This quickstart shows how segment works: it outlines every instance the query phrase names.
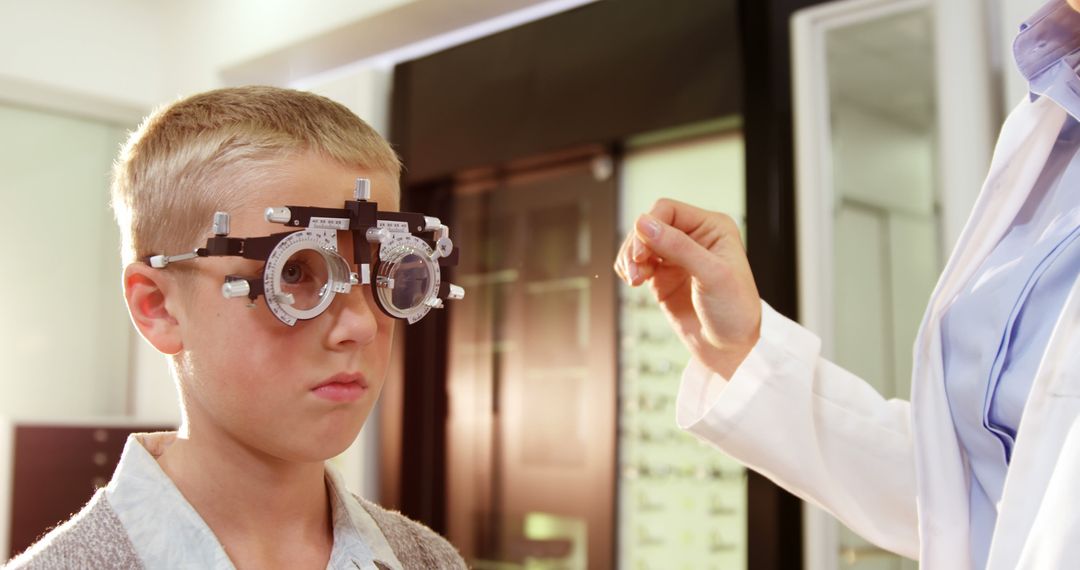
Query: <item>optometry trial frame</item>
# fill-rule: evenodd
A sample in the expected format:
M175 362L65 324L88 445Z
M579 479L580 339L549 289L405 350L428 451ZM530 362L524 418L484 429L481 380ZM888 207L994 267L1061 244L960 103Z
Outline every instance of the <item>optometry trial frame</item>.
M464 298L464 289L442 280L442 269L457 265L458 253L449 236L449 228L436 218L416 213L379 211L377 203L370 201L371 189L370 179L357 178L353 200L346 200L343 208L287 206L266 208L264 215L267 221L299 229L260 237L241 238L229 237L230 216L225 212L215 212L213 220L213 236L207 239L206 246L189 253L172 256L152 255L145 260L152 267L165 269L170 263L212 256L236 256L265 262L260 276L227 275L221 289L225 298L248 298L250 307L262 295L270 311L284 324L294 326L297 321L315 318L328 308L336 294L351 292L354 286L372 286L376 304L385 314L412 324L420 320L433 308L442 308L444 301ZM338 231L351 231L353 250L352 264L339 254Z

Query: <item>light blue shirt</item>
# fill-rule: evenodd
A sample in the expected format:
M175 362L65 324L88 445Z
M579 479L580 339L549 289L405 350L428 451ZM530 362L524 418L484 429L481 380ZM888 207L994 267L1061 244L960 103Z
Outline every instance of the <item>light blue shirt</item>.
M985 567L1013 446L1020 428L1023 409L1054 325L1080 270L1080 170L1080 76L1080 16L1062 0L1047 3L1022 28L1013 45L1017 66L1028 80L1032 98L1046 96L1070 113L1041 174L1008 230L942 316L942 334L946 393L960 442L971 469L970 491L972 555L976 569Z
M116 470L105 491L110 506L122 523L135 550L146 568L194 568L220 570L234 570L234 566L214 533L159 466L156 459L175 439L175 431L150 434L132 434L126 443ZM333 530L333 546L326 570L377 570L381 568L401 569L401 565L376 523L357 500L348 491L340 475L328 464L326 472L330 501Z

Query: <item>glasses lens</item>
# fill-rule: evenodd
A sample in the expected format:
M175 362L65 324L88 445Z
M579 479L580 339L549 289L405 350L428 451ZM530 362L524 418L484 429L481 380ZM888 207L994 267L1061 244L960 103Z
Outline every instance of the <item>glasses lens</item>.
M311 249L303 249L291 255L281 267L281 292L292 296L294 300L291 306L295 309L303 311L315 308L329 292L328 280L329 270L326 260L319 252Z
M421 304L427 295L432 283L432 276L422 257L416 254L408 254L401 259L390 275L394 283L392 294L392 303L398 310L407 311Z

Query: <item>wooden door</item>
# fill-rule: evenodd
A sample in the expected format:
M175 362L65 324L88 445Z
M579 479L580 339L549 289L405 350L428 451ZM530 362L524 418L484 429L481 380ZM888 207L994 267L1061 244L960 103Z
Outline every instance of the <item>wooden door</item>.
M456 191L455 241L465 253L455 278L468 292L450 315L449 413L447 435L447 521L449 538L475 568L611 568L614 561L616 390L615 366L616 296L611 264L615 254L616 187L609 157L589 155L538 168L534 166L507 176L484 173L463 178Z

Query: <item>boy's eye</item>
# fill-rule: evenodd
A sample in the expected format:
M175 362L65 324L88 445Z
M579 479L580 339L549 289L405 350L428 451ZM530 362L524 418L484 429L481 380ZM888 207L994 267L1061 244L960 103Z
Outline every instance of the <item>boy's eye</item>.
M281 280L291 285L299 283L304 276L304 268L299 266L301 265L293 261L285 264L285 266L281 271Z
M316 251L305 249L295 253L286 260L281 269L281 277L284 284L289 286L308 285L314 286L314 281L325 282L326 278L326 263Z
M305 274L304 268L297 262L288 262L284 267L282 271L282 278L285 283L290 284L296 284L302 281Z

